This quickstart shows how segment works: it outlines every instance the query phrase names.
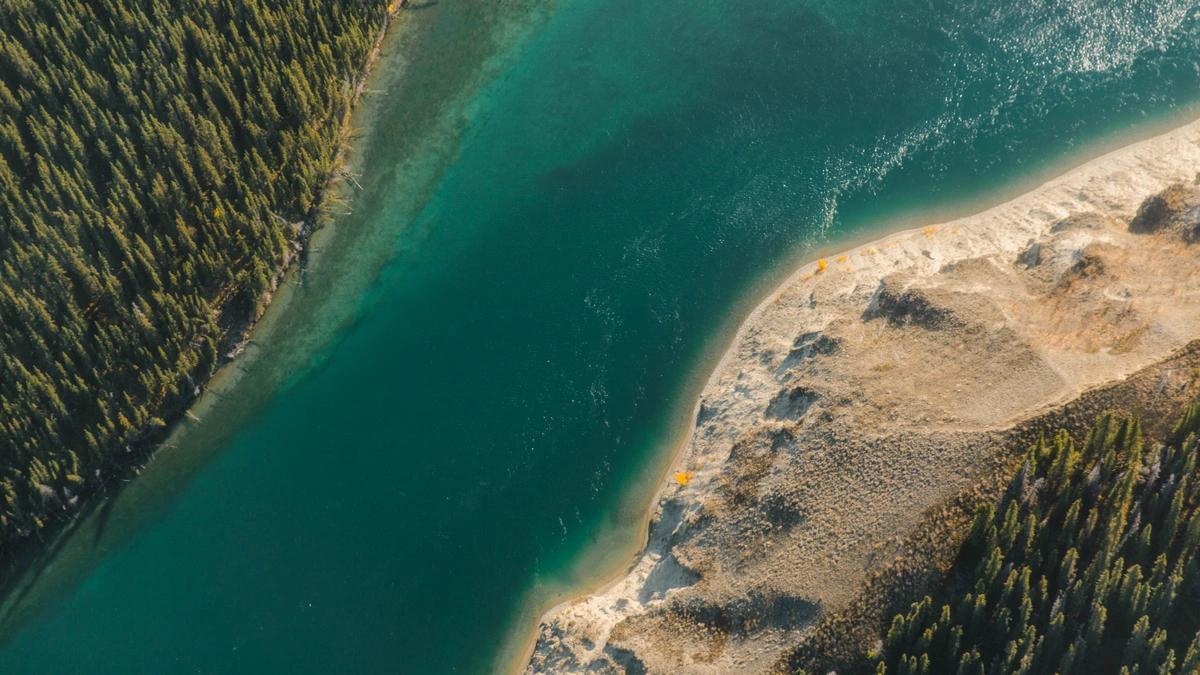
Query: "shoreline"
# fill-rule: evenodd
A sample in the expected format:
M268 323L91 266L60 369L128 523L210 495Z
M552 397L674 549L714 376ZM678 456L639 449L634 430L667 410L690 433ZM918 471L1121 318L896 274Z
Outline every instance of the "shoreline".
M291 253L273 274L269 288L263 293L257 312L242 325L232 326L228 346L220 350L218 364L211 375L197 382L201 394L192 400L168 427L164 441L172 435L175 423L183 422L184 417L195 421L193 408L198 407L203 396L228 367L235 364L253 341L253 335L271 310L277 311L289 302L289 298L275 298L288 278L302 271L315 253L312 239L327 227L320 222L329 216L329 209L339 202L349 201L347 193L352 194L350 184L354 179L350 171L350 160L346 153L354 139L354 121L361 112L361 100L378 61L385 41L403 9L398 2L392 2L388 6L382 26L377 33L363 65L346 110L340 120L328 177L317 193L316 204L308 217L289 226L299 225L295 239L290 242ZM161 441L148 451L152 457L161 448Z
M34 537L27 537L0 558L0 612L12 611L11 595L25 584L26 578L37 566L51 561L59 548L78 526L108 500L116 497L125 485L138 478L163 450L173 447L172 438L198 419L197 413L210 406L226 387L235 386L250 358L246 350L254 344L254 335L269 322L268 314L281 312L292 299L291 289L286 287L287 281L302 271L320 251L314 249L313 240L327 228L321 221L328 216L330 207L346 199L351 159L346 152L355 135L355 121L363 112L362 98L375 71L386 39L395 32L402 9L397 2L389 6L361 69L346 109L338 125L328 178L317 192L313 212L303 220L287 224L296 234L289 242L289 253L272 273L269 286L260 298L257 308L251 316L233 320L220 344L217 363L209 375L195 378L199 393L176 410L164 411L168 423L160 432L148 435L135 448L132 459L82 497L78 508ZM216 311L223 314L225 307L218 307Z
M631 577L648 552L653 526L668 498L681 488L668 478L686 467L706 392L712 391L738 353L738 349L766 311L797 285L823 274L836 274L840 268L832 260L853 256L869 249L882 249L925 234L929 228L949 228L962 221L988 218L1035 195L1065 184L1077 175L1118 160L1145 145L1200 132L1200 116L1194 107L1124 132L1113 133L1025 175L1016 177L984 195L891 217L814 246L806 246L751 285L746 300L730 313L732 329L718 332L717 348L703 350L714 358L701 358L696 368L707 375L693 394L681 437L669 443L670 450L659 470L654 472L656 487L645 505L632 555L624 556L619 567L604 572L567 595L541 605L534 624L521 642L520 659L504 659L498 670L507 673L529 672L544 628L565 610L611 591ZM684 385L684 391L692 391L691 385Z

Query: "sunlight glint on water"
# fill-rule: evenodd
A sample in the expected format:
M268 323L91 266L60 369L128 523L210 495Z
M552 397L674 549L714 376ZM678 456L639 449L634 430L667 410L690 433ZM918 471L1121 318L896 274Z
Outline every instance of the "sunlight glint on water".
M74 535L13 611L7 604L3 672L483 672L491 668L515 622L565 588L611 572L636 535L665 453L682 428L707 363L753 295L806 250L905 214L965 203L1006 190L1094 144L1186 114L1199 97L1200 27L1188 2L1012 2L770 0L748 3L685 0L559 0L558 5L443 0L412 15L371 87L388 92L370 101L355 166L364 187L323 241L293 300L262 330L253 360L144 476Z

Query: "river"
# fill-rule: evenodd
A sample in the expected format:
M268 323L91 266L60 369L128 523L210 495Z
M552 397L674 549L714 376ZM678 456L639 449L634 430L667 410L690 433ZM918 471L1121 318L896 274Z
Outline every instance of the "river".
M1078 159L1195 114L1200 96L1200 16L1181 0L998 2L934 0L764 0L736 3L707 0L438 0L403 13L368 86L350 164L360 187L346 187L304 270L291 276L244 356L229 366L147 469L67 532L0 603L0 671L7 673L329 672L478 673L512 658L546 605L616 572L638 545L649 498L689 418L700 385L741 315L788 267L821 247L894 225L959 214L1018 191Z

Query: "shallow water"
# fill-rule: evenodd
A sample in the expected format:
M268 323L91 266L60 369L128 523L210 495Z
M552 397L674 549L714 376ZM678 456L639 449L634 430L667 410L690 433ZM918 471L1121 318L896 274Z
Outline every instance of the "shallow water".
M86 520L2 606L2 672L485 672L528 626L529 612L566 588L607 572L635 542L647 499L709 364L749 299L805 251L893 220L949 211L1013 190L1083 151L1191 114L1200 98L1200 18L1189 2L1000 2L760 0L756 2L589 0L489 3L443 0L407 16L372 82L354 165L362 187L317 242L314 259L258 333L248 359L234 366L145 474Z

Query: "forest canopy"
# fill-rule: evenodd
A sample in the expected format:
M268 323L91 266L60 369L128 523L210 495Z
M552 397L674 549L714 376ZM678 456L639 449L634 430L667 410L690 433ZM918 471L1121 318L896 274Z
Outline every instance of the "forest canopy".
M0 552L65 512L85 493L120 472L198 392L234 333L256 315L273 280L316 215L321 195L335 168L336 146L370 52L388 16L384 1L367 0L0 0Z
M1200 419L1200 403L1189 408L1168 443L1147 448L1138 419L1105 416L1080 446L1066 432L1033 448L999 504L982 507L940 593L913 603L907 612L894 617L873 663L878 674L958 673L962 675L1056 673L1108 673L1124 675L1167 675L1200 673L1200 498L1197 491Z

